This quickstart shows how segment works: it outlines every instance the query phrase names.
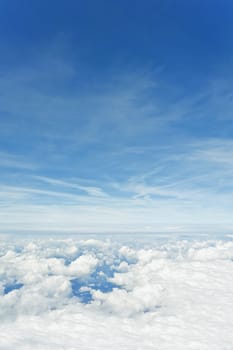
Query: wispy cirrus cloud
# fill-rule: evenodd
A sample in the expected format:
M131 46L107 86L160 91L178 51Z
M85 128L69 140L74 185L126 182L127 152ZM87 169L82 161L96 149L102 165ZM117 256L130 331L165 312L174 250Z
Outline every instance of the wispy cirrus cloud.
M20 155L16 155L5 151L1 151L0 154L0 166L1 168L20 169L27 171L25 170L31 171L29 170L34 170L38 169L38 164L32 160L28 161L25 156Z
M104 197L108 196L101 188L92 186L86 186L82 185L72 182L64 181L57 179L47 177L43 176L35 176L34 178L42 182L44 182L51 185L68 188L79 190L86 193L88 195L96 197Z
M145 161L135 168L135 173L128 176L125 172L122 180L112 175L103 180L73 179L32 174L26 170L17 178L17 186L12 179L8 182L5 178L1 180L0 192L1 208L1 225L3 230L15 230L32 229L36 227L40 230L70 230L79 232L102 231L141 231L147 227L152 231L159 227L190 225L190 227L195 223L203 224L231 223L233 182L232 177L232 165L228 158L226 160L219 158L219 150L230 156L232 149L232 143L228 140L211 139L202 143L191 143L179 152L163 149L163 154L157 155L160 163L149 164Z
M35 213L37 206L45 223L49 223L50 227L66 226L74 229L80 225L89 229L99 229L106 224L108 228L122 226L133 229L148 225L152 227L162 221L171 224L181 222L210 222L214 214L216 221L230 221L232 187L232 142L230 136L229 116L231 112L231 81L219 83L213 78L214 84L206 80L200 89L189 91L181 86L173 86L166 75L166 67L153 69L149 67L127 69L121 65L113 72L107 72L99 79L95 76L83 77L82 64L76 64L63 55L57 55L56 49L47 50L37 58L33 58L27 67L23 65L14 72L7 71L2 73L0 85L1 94L0 99L1 106L0 131L3 146L0 154L1 164L4 171L0 176L1 203L7 205L4 213L5 227L11 225L6 216L17 218L24 217L23 222L39 223ZM218 105L225 104L225 111L220 120Z

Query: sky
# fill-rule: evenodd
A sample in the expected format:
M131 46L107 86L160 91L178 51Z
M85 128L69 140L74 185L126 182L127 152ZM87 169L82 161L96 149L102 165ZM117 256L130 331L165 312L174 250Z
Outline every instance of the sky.
M233 228L233 138L233 95L232 91L233 47L233 4L231 0L217 1L167 1L152 0L138 1L72 1L10 1L2 0L0 7L0 232L46 231L89 232L149 232L186 230L193 227L228 229Z

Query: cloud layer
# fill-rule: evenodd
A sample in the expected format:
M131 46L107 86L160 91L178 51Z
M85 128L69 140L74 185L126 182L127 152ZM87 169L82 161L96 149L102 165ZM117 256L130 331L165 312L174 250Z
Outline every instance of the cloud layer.
M233 304L232 294L233 286L233 243L230 237L225 240L188 241L182 240L172 242L155 240L132 240L129 235L127 239L117 241L88 239L84 240L70 239L27 239L14 240L2 238L0 245L0 329L1 337L0 350L16 349L106 349L110 347L114 349L197 349L232 350Z

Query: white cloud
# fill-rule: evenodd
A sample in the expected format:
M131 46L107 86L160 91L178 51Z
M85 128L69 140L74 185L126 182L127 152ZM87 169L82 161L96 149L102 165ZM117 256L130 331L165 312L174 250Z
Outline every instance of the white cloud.
M83 276L91 274L95 269L98 263L98 259L97 259L91 255L87 254L89 255L83 255L78 258L71 263L67 269L69 274L73 275L71 276L83 277Z
M93 348L93 338L95 349L136 349L185 350L232 349L233 305L232 296L233 282L232 275L233 243L231 239L223 240L159 241L152 237L143 242L129 236L124 239L131 241L130 245L120 241L101 240L53 239L44 240L38 239L31 240L0 238L0 331L1 335L0 350L16 348L20 350L39 349L81 349ZM83 304L79 298L72 293L72 278L78 278L78 287L81 293L91 293L93 300L88 304ZM113 289L102 290L97 278L102 278L103 283L113 283ZM12 286L12 290L5 291L7 286ZM17 288L17 284L22 283L21 288Z
M71 188L83 191L87 193L87 194L91 196L102 197L106 197L107 195L102 189L97 187L91 186L86 186L80 185L76 183L69 182L47 177L41 176L35 176L35 178L39 180L55 186L58 185L58 186Z

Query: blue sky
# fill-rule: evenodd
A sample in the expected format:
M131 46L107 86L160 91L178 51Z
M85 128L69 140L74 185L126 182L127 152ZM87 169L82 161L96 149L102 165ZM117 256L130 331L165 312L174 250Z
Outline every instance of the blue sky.
M196 225L232 228L233 160L233 95L232 91L233 47L233 5L231 1L71 1L27 1L2 1L0 7L0 211L1 231L49 230L82 232L179 230Z

